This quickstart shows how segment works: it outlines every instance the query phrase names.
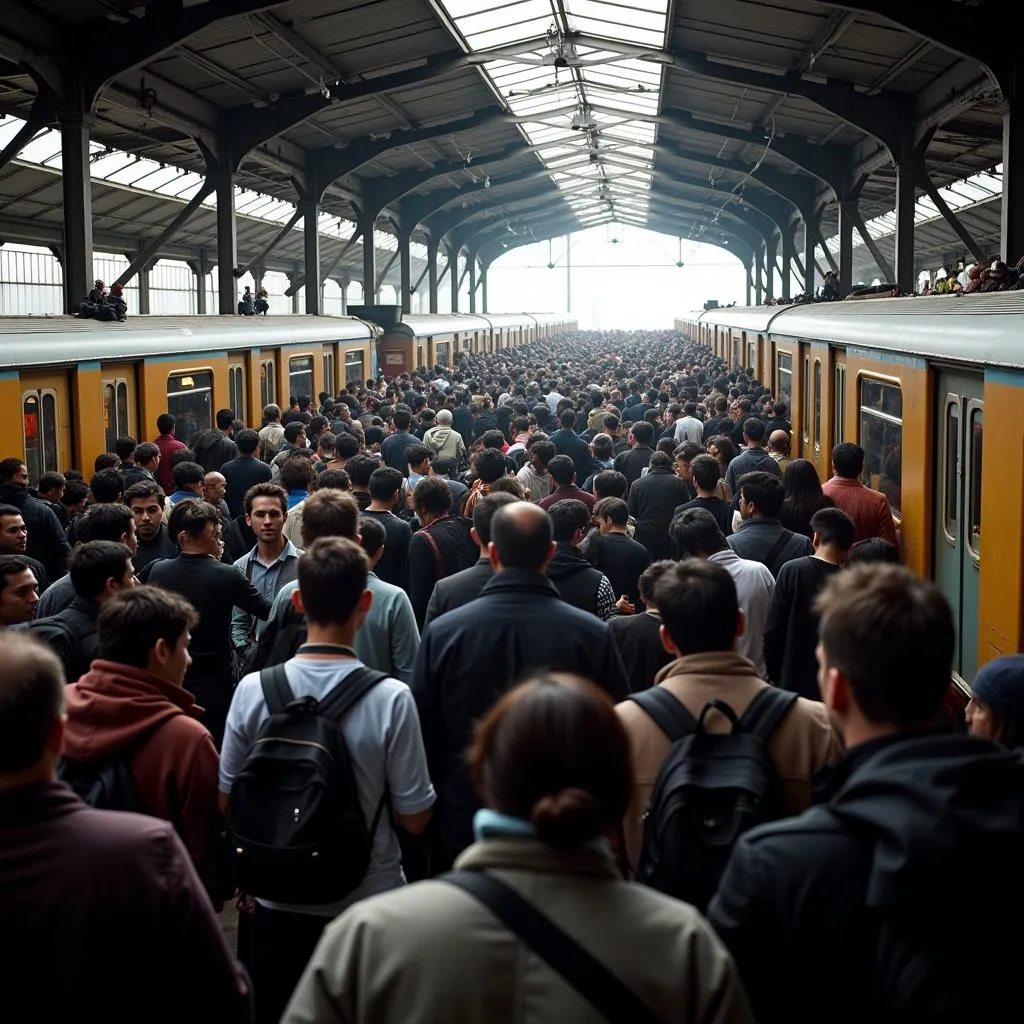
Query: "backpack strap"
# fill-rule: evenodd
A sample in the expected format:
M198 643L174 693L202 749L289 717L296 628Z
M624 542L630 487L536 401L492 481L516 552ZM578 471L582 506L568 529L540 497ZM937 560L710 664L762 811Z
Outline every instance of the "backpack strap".
M763 741L767 740L781 720L797 700L799 694L767 685L753 699L740 719L739 726L742 731L753 735Z
M767 567L774 573L773 567L776 561L786 546L791 535L791 531L783 527L779 537L765 556L763 563Z
M274 715L284 713L288 705L294 701L294 695L289 685L285 668L283 663L260 669L260 682L266 704L270 715Z
M668 738L673 743L687 735L694 733L698 730L698 722L685 706L667 690L659 685L632 695L627 698L637 703L649 715Z
M644 1001L624 984L621 980L549 918L512 888L488 872L465 870L444 874L443 880L474 896L498 918L503 924L559 974L603 1017L614 1024L658 1024L658 1018Z
M371 669L365 666L361 666L350 673L339 683L320 701L317 713L323 717L336 723L368 692L384 679L388 678L388 674Z
M429 528L425 527L419 531L426 539L433 551L436 566L437 580L444 578L444 569L443 560L436 540L429 531Z

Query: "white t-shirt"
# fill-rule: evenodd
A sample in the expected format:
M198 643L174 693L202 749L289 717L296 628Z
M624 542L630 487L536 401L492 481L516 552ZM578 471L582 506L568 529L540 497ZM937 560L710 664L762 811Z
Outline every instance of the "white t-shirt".
M399 814L413 815L431 807L437 799L429 775L416 706L408 685L388 677L364 695L339 723L349 752L366 821L369 828L387 788L392 809ZM228 794L262 725L269 716L257 672L244 676L235 690L228 715L220 762L219 787ZM385 806L374 836L370 866L362 883L342 901L321 905L292 905L260 900L265 907L333 918L359 899L405 885L399 843ZM320 701L362 663L353 659L293 658L284 664L289 684L296 699L311 695Z

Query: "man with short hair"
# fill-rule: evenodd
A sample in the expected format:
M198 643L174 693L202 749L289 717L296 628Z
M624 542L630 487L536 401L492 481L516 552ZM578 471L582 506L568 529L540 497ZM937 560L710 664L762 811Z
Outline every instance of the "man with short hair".
M0 630L28 622L33 619L39 602L37 581L32 567L28 559L15 555L2 554L0 558Z
M548 471L548 465L556 456L556 451L552 442L535 433L526 444L527 457L525 464L517 471L516 478L529 493L529 497L532 502L537 503L549 495L553 488L553 481Z
M418 705L431 778L439 784L438 820L441 842L452 859L472 841L472 818L480 803L470 783L464 756L474 725L503 693L531 669L540 668L577 673L599 685L616 700L627 692L623 666L606 623L565 603L545 574L555 550L550 515L530 502L516 501L498 508L492 519L489 555L495 573L475 600L433 620L423 633L411 684Z
M564 453L556 456L548 463L547 469L555 486L551 492L536 504L547 510L558 501L573 500L582 502L587 507L588 517L596 501L596 497L576 486L576 481L581 478L575 468L573 459Z
M61 660L67 681L74 682L88 671L92 661L98 656L97 619L102 606L120 591L135 585L131 551L125 544L95 539L77 546L69 559L69 574L75 593L74 600L63 610L49 617L36 619L29 627L35 635L49 644Z
M248 979L231 956L224 935L189 856L170 823L147 816L91 809L55 778L65 732L64 702L66 689L59 660L47 647L24 632L2 631L0 639L0 757L0 876L8 883L0 887L0 953L6 975L31 988L31 1017L41 1021L103 1020L122 1021L137 1019L143 1006L147 1022L170 1024L195 1014L197 1006L224 1024L246 1024L251 1020ZM111 984L110 969L117 964L118 982Z
M1004 925L1024 912L1024 761L1019 754L978 737L951 734L941 723L949 691L957 624L938 586L896 565L858 565L833 575L820 595L819 685L823 706L844 741L846 755L816 786L814 807L799 816L753 829L737 842L707 916L735 958L758 1021L821 1022L823 1006L830 1024L858 1024L865 1021L1010 1021L1024 1015L1024 977L1020 971L1018 943L1007 941ZM949 898L949 879L975 878L988 898ZM965 935L984 966L984 985L959 960Z
M756 417L750 417L743 422L743 436L745 448L736 458L731 461L726 472L725 481L731 493L737 494L737 485L745 474L752 472L767 472L781 478L782 472L778 462L764 449L763 444L765 437L765 423Z
M172 473L175 488L174 492L168 495L165 502L163 516L165 522L169 521L171 513L178 503L185 500L205 500L203 496L203 484L205 477L205 472L200 464L190 461L183 461L174 466Z
M669 525L678 506L686 502L692 492L690 485L673 472L671 455L657 450L651 456L647 472L632 484L628 493L627 507L636 524L633 539L645 547L653 561L672 557L673 553L669 536Z
M640 598L645 610L633 615L618 615L609 620L609 625L624 664L630 691L636 693L651 687L658 672L671 661L672 657L661 642L660 631L662 620L654 599L654 586L661 577L676 562L669 560L660 560L647 567L641 575L639 581Z
M585 481L593 472L593 459L588 443L575 433L576 413L571 409L565 409L558 417L560 428L552 433L549 439L560 456L568 456L574 465L576 480Z
M132 466L124 470L124 483L125 489L143 480L155 481L160 461L160 449L154 442L142 442L135 448Z
M238 456L239 449L231 437L235 418L234 411L227 407L216 411L215 428L201 431L192 439L192 448L195 453L196 460L203 468L206 473L218 471L224 463Z
M195 700L182 684L191 660L187 650L197 614L182 597L157 587L143 586L121 591L103 605L97 622L98 656L87 673L68 687L64 755L69 763L68 777L119 756L124 759L140 806L113 810L135 810L171 822L183 841L215 907L225 895L222 873L221 816L218 801L218 756L208 730L196 719Z
M740 718L757 695L769 685L754 672L750 661L734 650L745 625L733 579L725 569L708 561L689 559L668 568L654 586L654 600L662 620L659 633L666 649L675 659L655 676L656 685L665 689L696 719L700 715L710 733L729 732L732 727L727 717L715 707L704 717L702 712L710 701L722 701ZM828 715L822 705L797 697L765 743L781 783L783 800L789 813L798 813L811 805L812 780L816 772L836 758L838 750ZM631 867L635 868L641 853L644 812L672 742L640 705L627 699L615 708L629 737L634 769L634 783L624 826L626 852ZM696 510L689 515L709 515Z
M263 408L263 417L265 424L258 433L259 443L259 458L264 462L269 464L279 452L285 441L285 430L281 423L281 409L277 404L271 403Z
M254 484L270 482L272 473L269 465L255 456L260 443L259 435L255 430L247 429L238 432L235 440L239 453L238 457L226 462L219 469L226 482L224 497L230 516L234 518L244 513L243 500L246 493Z
M685 511L673 521L670 530L680 558L695 558L711 562L726 570L732 578L737 590L739 606L744 618L743 630L737 637L737 651L753 664L759 677L765 678L764 631L775 588L775 579L770 571L762 562L739 557L730 547L720 526L708 510L693 508Z
M409 446L418 442L417 437L409 431L411 420L411 413L404 409L397 409L393 416L394 431L386 438L381 446L381 453L384 463L404 475L407 467L405 451Z
M255 979L256 1021L278 1021L324 927L345 908L360 899L404 885L400 848L392 821L415 835L424 831L436 798L428 773L415 705L407 685L388 677L371 688L337 723L353 762L359 803L373 842L369 868L361 884L344 899L333 903L294 905L257 899L252 932L251 965ZM296 608L306 614L308 641L284 666L288 685L295 699L310 697L322 701L363 665L351 649L373 599L366 585L370 567L364 551L352 540L334 537L313 541L300 557L298 591L292 595ZM227 808L235 778L269 713L258 672L243 677L232 698L220 767L222 805Z
M368 483L370 502L363 514L379 522L386 531L386 539L383 550L374 570L381 580L406 590L409 582L409 558L412 533L409 524L394 513L403 482L401 473L389 466L381 466L371 473Z
M834 502L835 506L847 513L854 522L855 530L854 543L877 536L898 547L898 540L888 500L882 493L865 486L859 478L863 471L865 455L863 447L847 442L834 446L831 457L834 476L823 484L822 490Z
M634 607L639 601L639 577L652 560L647 548L628 535L629 513L627 503L619 498L608 497L598 500L593 510L593 520L597 528L597 536L593 537L587 547L587 559L608 577L615 593Z
M141 481L124 491L124 502L133 517L135 527L136 549L133 561L138 574L157 559L177 557L178 549L168 535L163 516L166 495L155 482Z
M32 497L28 491L29 476L27 467L21 458L13 457L0 461L0 503L15 507L22 517L27 531L25 554L44 565L46 579L57 579L64 575L70 548L65 532L56 516L44 502Z
M466 541L466 530L450 516L451 494L444 480L438 477L429 477L420 481L414 492L413 501L420 528L411 536L409 548L409 578L408 591L416 617L417 625L422 628L431 594L437 581L458 572L462 568Z
M675 421L672 436L677 445L688 441L703 446L703 437L704 425L697 417L697 406L695 402L690 401L685 403L682 410L683 416Z
M156 422L158 434L153 443L157 445L160 453L160 461L156 474L156 479L166 494L172 493L173 487L172 471L173 465L172 459L174 452L188 448L183 442L174 437L175 426L176 422L174 417L167 412L158 416Z
M738 506L743 521L739 529L728 537L728 546L741 557L765 564L776 579L784 563L800 557L813 554L813 547L809 538L788 530L779 522L778 515L784 501L784 488L778 474L756 471L744 475L739 481Z
M673 520L689 508L702 508L712 513L724 536L728 536L731 532L732 511L729 505L719 497L716 491L721 479L719 465L716 459L710 455L702 454L693 458L689 465L690 482L698 496L682 504L673 510Z
M27 555L28 541L28 529L20 509L12 505L0 504L0 555L15 555L27 562L34 574L40 595L49 588L49 582L43 563Z
M307 439L306 426L304 422L297 420L288 423L284 430L284 442L278 452L271 461L271 480L276 483L279 479L281 463L292 454L293 449L307 450Z
M816 649L819 623L815 605L816 597L832 576L842 570L853 544L854 523L840 508L821 508L811 519L814 554L787 562L780 571L772 597L764 632L764 656L768 679L781 688L795 692L812 700L818 700Z
M613 468L625 476L630 486L643 475L643 471L648 468L653 451L653 445L655 431L653 425L641 419L629 428L629 448L616 455Z

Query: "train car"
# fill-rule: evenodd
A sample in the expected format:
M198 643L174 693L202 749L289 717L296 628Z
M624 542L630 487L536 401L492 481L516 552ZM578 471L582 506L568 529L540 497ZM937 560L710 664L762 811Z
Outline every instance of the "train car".
M703 311L678 319L676 329L704 342L733 366L752 367L774 394L791 398L792 454L814 461L823 480L831 475L830 450L837 442L854 441L866 449L864 483L886 494L898 527L905 564L938 583L953 608L957 629L954 683L963 703L978 668L994 657L1020 651L1024 642L1024 415L1024 352L1020 344L1024 322L1024 293L1012 292L965 297L886 299L779 307L732 308ZM982 562L982 519L989 539Z

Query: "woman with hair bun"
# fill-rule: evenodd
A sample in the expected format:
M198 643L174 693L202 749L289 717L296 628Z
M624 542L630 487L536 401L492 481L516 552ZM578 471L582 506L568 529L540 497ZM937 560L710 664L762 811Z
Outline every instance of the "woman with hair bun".
M490 1024L595 1024L608 1021L635 1024L745 1024L753 1019L732 958L693 907L620 877L611 846L629 802L632 778L628 739L609 699L594 685L574 675L536 675L505 695L478 725L467 759L484 808L475 817L476 842L459 857L454 875L419 883L357 903L328 926L283 1018L283 1023L420 1024L437 1021L486 1021ZM589 965L572 981L505 923L501 911L491 909L489 889L493 887L558 929Z

